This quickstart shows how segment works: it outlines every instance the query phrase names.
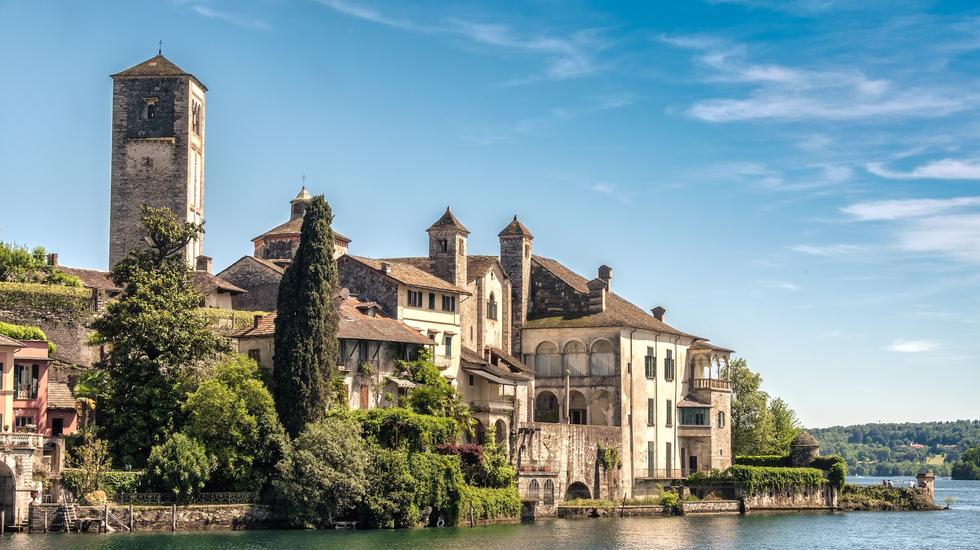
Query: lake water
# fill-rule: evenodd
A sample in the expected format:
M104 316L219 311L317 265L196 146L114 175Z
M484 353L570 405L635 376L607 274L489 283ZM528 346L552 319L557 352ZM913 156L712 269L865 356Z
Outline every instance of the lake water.
M922 512L777 513L758 513L741 516L697 516L662 518L545 520L531 524L465 528L382 531L248 531L212 533L177 533L9 535L0 540L0 548L35 550L55 548L93 550L178 550L228 549L269 550L355 549L364 548L406 549L462 548L530 550L540 548L717 548L728 549L754 548L780 550L803 548L819 548L852 550L878 548L913 548L980 549L980 481L937 480L937 502L942 503L945 496L955 497L955 503L950 511ZM880 484L882 478L853 478L852 483ZM906 482L911 478L890 478Z

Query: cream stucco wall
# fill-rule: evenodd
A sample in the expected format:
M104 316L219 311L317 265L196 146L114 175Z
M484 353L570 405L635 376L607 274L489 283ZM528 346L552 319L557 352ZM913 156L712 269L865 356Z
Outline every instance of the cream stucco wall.
M462 297L458 294L449 294L422 288L418 288L400 284L398 288L398 304L397 319L414 328L418 329L420 333L427 336L434 335L435 347L433 358L437 366L441 368L444 375L452 379L456 379L458 375L462 341L460 302ZM416 290L423 293L423 308L408 306L408 290ZM456 312L446 312L441 309L443 296L455 296L457 303ZM448 334L452 335L451 355L444 355L444 337ZM435 293L435 309L428 309L428 296L430 292Z

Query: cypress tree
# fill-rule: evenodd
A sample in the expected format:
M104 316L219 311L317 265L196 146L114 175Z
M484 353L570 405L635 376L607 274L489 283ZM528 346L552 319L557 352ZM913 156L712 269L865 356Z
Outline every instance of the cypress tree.
M301 229L300 244L291 264L285 271L279 289L275 335L274 376L274 391L277 411L284 428L294 438L310 423L322 419L331 401L336 375L338 315L331 296L337 285L337 275L332 234L332 211L322 196L315 196L308 205Z

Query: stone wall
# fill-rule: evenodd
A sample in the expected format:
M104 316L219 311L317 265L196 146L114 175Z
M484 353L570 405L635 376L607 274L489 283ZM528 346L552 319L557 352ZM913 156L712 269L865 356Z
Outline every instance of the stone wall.
M44 296L42 287L37 293L0 289L0 321L20 325L37 326L44 332L48 339L56 345L56 350L52 357L55 361L86 367L90 366L99 359L99 348L86 345L92 331L86 327L96 315L96 303L104 303L104 297L99 301L88 289L77 289L78 296L69 300L60 295L49 300Z
M758 510L792 510L831 509L836 507L837 493L833 487L821 487L787 488L778 490L760 491L756 493L746 493L740 490L739 495L744 504L745 511Z
M130 509L133 515L132 522L134 531L192 531L215 530L259 529L271 527L274 522L270 506L254 504L200 505L176 506L171 505L155 506L129 506L113 504L108 506L108 510L126 526L130 523ZM31 513L32 531L44 531L45 510L49 529L58 528L58 505L54 504L33 505ZM80 520L90 519L95 520L105 517L105 508L101 506L77 506L77 515ZM91 529L97 529L98 521L92 521ZM116 526L115 522L109 524Z
M741 513L741 502L737 500L706 500L704 501L681 502L681 513L686 515L691 514L726 513Z
M338 262L338 274L340 286L349 289L351 294L357 295L361 299L367 301L374 301L381 305L384 315L393 318L397 318L398 312L398 284L392 281L382 274L348 257L343 257Z
M516 465L519 475L519 490L524 500L537 500L543 504L559 503L564 500L569 489L573 484L588 491L588 498L615 499L622 497L621 469L617 467L607 472L598 461L598 446L616 449L621 458L622 429L618 427L560 424L533 422L520 422L517 427L517 454ZM546 487L553 488L553 501L549 503L549 492ZM535 494L532 482L536 482L541 491Z
M532 265L529 289L529 301L528 318L532 319L557 315L568 316L582 315L588 313L590 299L588 294L581 294L558 278L549 271L536 265ZM534 350L521 350L525 353L530 353Z
M247 291L246 293L232 296L232 309L251 311L273 311L277 309L279 286L282 278L281 274L251 258L246 256L231 265L216 276Z

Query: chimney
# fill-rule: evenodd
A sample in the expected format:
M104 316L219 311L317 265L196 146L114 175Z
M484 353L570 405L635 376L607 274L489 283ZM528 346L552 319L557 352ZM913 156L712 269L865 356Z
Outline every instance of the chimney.
M391 267L389 263L387 262L382 262L381 265L381 269L384 274L388 275L391 271Z
M651 312L656 319L663 322L664 313L665 315L666 310L663 306L658 306L651 309Z
M601 265L598 269L598 278L605 282L607 289L611 289L612 268L606 265Z
M212 271L212 257L201 255L196 257L196 270L206 272L210 274Z
M263 318L263 315L261 315L257 314L253 316L253 329L257 329L258 328L262 318Z
M590 313L598 313L604 311L606 308L606 295L608 290L606 282L601 279L597 278L587 282L587 287L589 291L589 304L588 309Z
M58 267L59 265L59 257L58 253L49 253L47 256L47 262L49 266Z

